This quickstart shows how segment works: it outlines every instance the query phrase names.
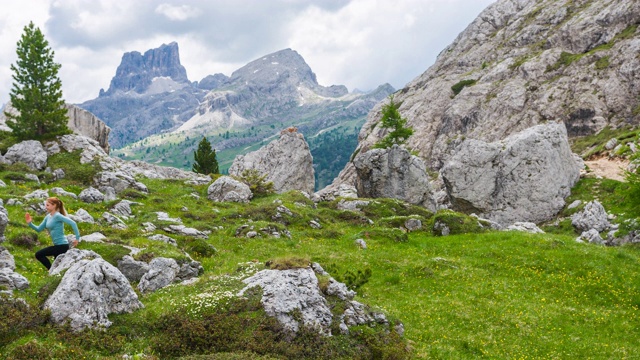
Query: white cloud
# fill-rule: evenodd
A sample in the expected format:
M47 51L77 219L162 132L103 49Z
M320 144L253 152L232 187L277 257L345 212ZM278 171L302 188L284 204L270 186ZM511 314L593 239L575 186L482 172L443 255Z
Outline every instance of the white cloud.
M161 14L173 21L184 21L199 16L202 12L197 8L195 8L188 5L175 6L167 3L156 6L155 13Z

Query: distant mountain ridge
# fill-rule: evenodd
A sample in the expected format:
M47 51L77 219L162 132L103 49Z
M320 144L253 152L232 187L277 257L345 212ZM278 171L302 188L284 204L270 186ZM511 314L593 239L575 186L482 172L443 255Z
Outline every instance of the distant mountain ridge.
M99 117L112 128L110 142L115 154L127 159L135 159L189 169L196 140L207 135L216 150L225 153L219 154L221 171L229 167L234 156L253 150L275 136L283 128L294 125L308 140L323 132L342 128L340 136L322 137L322 142L332 138L338 143L344 136L357 133L368 113L377 103L396 90L387 83L368 93L359 91L350 93L344 85L323 86L318 84L316 76L300 54L291 49L285 49L261 57L236 70L229 76L218 73L206 76L200 81L192 82L187 78L186 70L180 63L178 44L174 42L142 53L136 52L125 53L108 90L101 90L98 98L79 104ZM333 147L350 146L339 159L347 159L355 144L350 143Z

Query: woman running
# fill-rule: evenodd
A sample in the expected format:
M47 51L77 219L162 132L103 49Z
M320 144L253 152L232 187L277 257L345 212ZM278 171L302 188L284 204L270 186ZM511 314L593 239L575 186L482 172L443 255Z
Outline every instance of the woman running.
M54 259L59 255L69 251L69 243L64 234L64 225L65 223L71 226L74 232L76 239L73 243L74 248L78 243L80 236L76 222L66 216L67 215L62 201L55 197L49 197L45 203L45 207L47 214L42 223L38 226L33 225L31 215L27 212L25 215L25 220L31 228L39 232L46 228L48 230L53 242L53 246L47 247L36 252L35 256L47 269L51 269L51 263L47 257L52 255Z

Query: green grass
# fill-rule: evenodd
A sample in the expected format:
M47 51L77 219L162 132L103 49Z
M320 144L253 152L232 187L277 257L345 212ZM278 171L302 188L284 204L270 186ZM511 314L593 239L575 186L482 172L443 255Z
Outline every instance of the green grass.
M109 315L114 325L104 332L90 330L76 335L42 320L47 315L34 313L26 329L16 327L9 343L0 346L0 358L40 357L110 359L121 358L123 354L146 354L138 358L161 359L218 352L219 358L357 358L356 348L364 358L404 358L403 348L410 348L409 359L466 359L470 358L507 359L533 358L574 359L630 358L639 352L640 246L610 248L577 243L565 221L559 232L535 235L515 232L482 232L467 216L450 212L429 213L425 209L390 199L375 199L359 213L336 210L335 202L314 204L297 192L261 197L248 204L214 203L206 199L207 185L185 185L182 181L142 180L150 190L149 195L135 197L128 230L116 230L100 224L78 224L83 235L99 230L109 238L106 244L81 243L80 248L95 250L113 264L125 254L123 245L145 248L143 258L167 256L185 260L184 250L203 264L205 271L198 282L189 286L174 285L140 297L145 307L133 314ZM391 321L402 321L405 329L404 341L384 336L380 329L355 328L350 336L337 335L327 340L306 332L293 341L282 338L275 322L264 316L254 297L243 303L231 296L243 286L239 279L267 266L280 269L302 266L310 261L318 263L357 290L356 300L385 313ZM43 267L32 257L35 250L51 242L43 232L37 235L38 246L31 248L23 237L34 233L24 225L24 207L10 206L5 245L16 258L17 271L30 280L30 289L13 292L37 308L53 290L60 278L47 276ZM170 217L180 217L186 226L213 232L198 245L191 238L167 234L177 239L178 248L148 240L140 232L142 222L153 221L164 234L153 212L166 211ZM567 203L575 199L589 200L597 197L610 211L631 213L635 211L625 200L625 184L605 180L581 179ZM83 207L97 219L114 204L85 204L70 198L62 198L70 212ZM11 184L0 190L1 199L17 198L38 188L33 182ZM408 233L399 229L409 217L422 220L423 229ZM446 222L456 235L433 236L433 222ZM255 238L235 237L236 229L245 224L253 227L261 235ZM74 180L66 179L39 187L61 186L77 194L81 189ZM291 237L274 238L258 231L266 227L290 231ZM280 200L292 213L274 221L275 200ZM217 251L203 254L195 250L207 244ZM362 249L353 242L360 237L366 241L368 249ZM315 230L307 223L316 219L323 227ZM330 298L336 312L344 305Z

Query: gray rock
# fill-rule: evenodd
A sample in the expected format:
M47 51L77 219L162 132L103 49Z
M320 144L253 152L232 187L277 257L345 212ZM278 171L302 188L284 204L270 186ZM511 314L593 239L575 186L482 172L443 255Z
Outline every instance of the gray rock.
M181 265L178 273L177 273L175 281L184 281L198 277L204 272L204 269L199 261L190 261L190 262L186 262Z
M105 235L99 232L95 232L90 234L82 236L81 239L82 242L90 242L103 243L107 238Z
M57 275L61 273L65 270L70 268L74 264L82 260L91 260L101 258L101 256L95 252L91 250L82 250L75 248L70 248L67 252L56 257L49 271L49 275Z
M123 200L118 203L111 208L111 213L115 215L122 216L130 216L132 215L132 211L130 205L136 203L127 200Z
M204 232L198 230L194 228L190 228L183 225L170 225L162 229L170 233L188 236L205 239L209 236Z
M422 229L422 223L419 219L415 219L411 218L405 221L404 227L409 231L416 231Z
M47 153L39 141L32 140L28 140L14 145L9 148L3 158L10 164L13 164L19 162L24 163L32 169L35 170L44 170L47 162Z
M450 233L450 229L446 223L440 221L436 221L433 228L436 232L438 234L442 236L448 236Z
M117 267L121 272L128 280L130 282L139 282L144 275L149 271L149 265L145 262L141 261L137 261L132 257L126 254L122 259L118 260L118 265Z
M150 222L146 222L141 224L143 228L143 231L147 233L152 232L156 230L156 226L152 223Z
M137 181L132 175L119 171L103 171L94 177L94 182L98 188L103 188L110 187L114 189L117 195L118 194L127 189L131 188L144 193L148 193L148 188L142 183Z
M17 289L18 290L23 290L29 287L29 281L25 277L11 269L7 267L3 267L5 268L0 268L0 287L4 287L11 290Z
M231 176L242 176L243 171L253 169L262 175L266 175L265 181L273 182L275 192L280 193L292 190L298 190L313 194L315 183L311 152L302 134L295 131L283 130L279 139L268 144L259 150L243 155L237 155L228 171Z
M28 180L36 182L38 184L40 184L40 180L37 175L28 173L26 175L25 173L25 178Z
M503 230L508 231L518 231L532 233L544 233L544 231L539 228L536 224L528 222L515 222L515 223L509 226L505 229Z
M367 245L365 241L362 239L356 239L355 242L355 244L359 246L359 247L363 249L367 249Z
M611 139L607 141L605 145L605 149L610 150L614 149L618 144L618 142L617 138L611 138Z
M105 197L104 201L106 202L113 201L117 199L117 195L115 189L112 187L108 186L105 186L100 188L100 190L104 193Z
M50 192L59 196L64 196L74 198L72 199L77 199L78 197L76 194L66 191L63 189L59 187L55 187L50 189Z
M208 199L218 202L233 202L248 203L253 196L253 195L249 187L245 184L228 176L221 176L208 187Z
M311 262L311 267L314 271L316 274L324 276L329 276L329 273L326 272L319 263L315 262L313 262L312 264Z
M425 164L420 158L411 154L404 148L395 145L388 149L374 149L357 155L353 161L357 175L355 183L359 197L372 198L394 198L435 211L435 202L432 195Z
M0 246L0 269L5 268L7 268L13 271L15 270L15 261L13 256L7 249L2 246Z
M155 234L153 235L148 237L148 239L155 241L161 241L174 246L177 246L177 244L176 240L168 236L161 234Z
M175 280L180 270L180 267L174 259L168 258L154 258L149 264L149 271L143 275L137 287L140 292L144 293L153 292L170 284Z
M124 222L123 220L112 214L108 212L103 212L101 220L108 224L113 228L122 230L127 228L127 226Z
M456 210L468 213L475 213L504 225L516 222L542 222L552 219L565 205L564 199L570 195L571 187L579 180L579 168L574 160L568 142L564 124L550 123L533 127L499 142L491 143L470 139L465 140L451 160L442 168L441 172L452 206Z
M27 200L36 199L45 199L49 198L49 193L46 191L48 190L36 190L22 197Z
M339 282L332 278L329 279L329 284L326 291L327 295L335 296L342 300L352 300L356 294L354 290L349 290L347 286L343 283Z
M93 217L84 209L80 208L73 214L69 214L68 217L77 222L82 223L91 223L91 224L95 223L95 221Z
M571 218L573 226L579 231L584 232L594 228L598 232L608 230L611 226L608 220L607 214L603 206L596 200L594 200L586 204L582 211L573 214Z
M7 187L6 183L4 181L0 180L0 188L2 188Z
M117 268L100 258L90 260L81 260L70 267L63 277L55 292L46 301L43 308L51 310L51 318L54 323L59 324L69 321L71 328L75 331L79 331L89 327L109 327L111 323L107 316L112 313L129 313L144 307L126 278Z
M362 304L356 301L349 301L348 305L340 319L340 323L339 328L343 334L349 334L349 327L361 325L373 325L377 323L388 325L388 322L384 314L371 312L364 304Z
M586 242L601 245L605 245L605 241L602 238L599 233L596 229L590 229L590 230L582 232L582 233L576 240L576 241L581 242Z
M5 233L4 235L7 226L9 222L9 219L8 212L4 206L0 205L0 243L2 243L6 240Z
M89 203L96 203L103 202L104 200L104 194L103 194L98 190L92 187L89 187L89 188L82 190L78 196L79 199L84 202Z
M566 207L568 208L566 209L572 209L577 207L582 204L582 201L580 200L576 200L574 201Z
M309 225L313 228L316 229L320 229L322 228L321 224L314 220L310 220L312 221L309 221Z
M182 224L182 220L179 218L170 218L168 214L165 212L156 212L157 218L158 221L173 222L173 223Z
M54 181L64 179L66 175L63 169L55 169L52 173Z
M360 200L347 200L343 199L338 202L337 207L338 210L342 210L359 211L361 207L364 207L369 205L370 201Z
M325 299L320 292L317 279L314 272L311 268L298 268L300 269L277 270L263 270L242 281L247 285L237 294L242 297L246 291L257 286L263 289L261 303L268 315L276 318L281 325L288 331L296 333L300 326L299 320L305 325L317 329L320 334L331 335L330 327L332 319L332 314Z

